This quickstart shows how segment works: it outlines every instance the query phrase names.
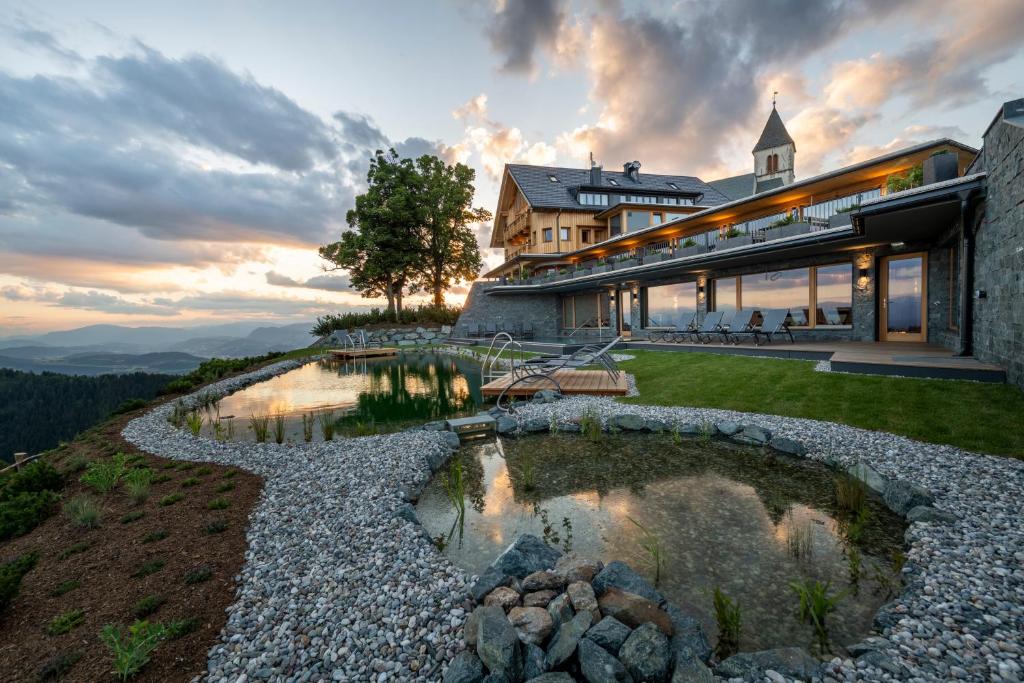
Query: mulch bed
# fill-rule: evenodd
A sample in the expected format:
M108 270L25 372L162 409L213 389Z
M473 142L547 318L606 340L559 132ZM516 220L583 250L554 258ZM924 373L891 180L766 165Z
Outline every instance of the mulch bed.
M120 453L142 455L158 477L167 475L169 480L153 484L149 499L136 506L120 488L103 498L78 481L79 473L68 474L62 501L87 493L100 500L104 513L99 529L81 529L59 510L29 534L0 544L0 562L34 550L40 555L37 565L24 577L17 597L0 618L0 670L3 681L37 681L43 668L57 657L81 656L60 681L113 681L111 653L98 636L107 623L126 627L136 620L133 607L145 596L157 595L165 600L147 620L160 623L196 617L196 630L182 637L162 642L135 681L187 681L206 671L207 652L226 621L225 608L234 600L235 578L243 564L249 513L257 502L263 485L261 477L239 470L211 464L182 463L141 453L119 436L123 425L139 412L118 417L93 428L48 456L57 470L72 470L85 458L96 459ZM84 611L84 622L65 635L49 635L46 628L52 618L77 608ZM210 570L210 579L187 585L185 574L205 567ZM151 575L133 577L141 565L160 561L164 564ZM231 501L228 509L210 510L207 504L218 497ZM54 595L55 588L72 580L80 585L61 596ZM185 497L172 505L160 505L162 498L176 491ZM226 530L211 533L206 529L215 519L227 522ZM144 516L123 524L122 517L140 510ZM198 483L184 487L181 482L194 478ZM229 482L232 490L217 492Z

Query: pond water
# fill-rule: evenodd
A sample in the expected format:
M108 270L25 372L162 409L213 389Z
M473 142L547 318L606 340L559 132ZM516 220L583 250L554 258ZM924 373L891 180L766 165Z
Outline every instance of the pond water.
M268 441L275 441L275 416L283 417L285 441L304 441L303 417L315 416L311 440L323 440L320 417L329 416L339 434L395 431L411 425L449 417L475 414L482 403L480 366L471 360L429 352L403 352L396 356L378 359L356 360L326 359L309 363L224 397L219 403L220 437L235 440L255 440L250 416L270 416ZM210 409L201 432L215 437L216 412Z
M464 484L465 514L461 521L449 497L448 472L437 474L422 495L416 509L419 520L452 561L470 573L479 574L521 533L534 533L553 545L604 561L623 560L655 583L655 565L644 546L656 538L663 558L658 589L672 602L701 620L710 638L717 635L711 594L716 587L738 602L742 611L741 651L813 643L813 630L798 618L799 601L790 584L796 581L830 582L831 592L849 591L826 621L832 646L838 651L868 634L874 612L897 592L905 523L870 495L860 523L837 509L834 473L820 465L716 441L686 440L679 443L660 435L605 435L597 444L577 435L552 435L476 443L462 448L457 457ZM859 580L851 586L850 554L861 557Z

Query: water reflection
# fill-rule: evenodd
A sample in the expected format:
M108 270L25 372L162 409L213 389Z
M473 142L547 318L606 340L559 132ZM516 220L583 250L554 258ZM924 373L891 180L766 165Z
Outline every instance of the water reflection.
M303 441L302 414L333 411L338 427L343 433L350 430L389 431L425 421L475 413L482 403L479 366L472 361L442 354L409 352L390 358L350 361L328 359L307 364L263 382L252 385L222 399L218 408L222 422L234 421L234 439L251 440L255 437L248 427L250 415L280 415L285 417L285 438L289 441ZM214 427L208 423L202 431L213 437ZM321 429L314 430L314 439L321 439Z
M630 519L658 538L663 556L660 589L677 604L702 620L709 633L715 634L711 594L716 586L740 602L743 612L743 650L811 643L811 630L796 617L797 600L789 584L802 579L829 581L836 590L849 586L848 543L837 520L831 473L824 468L788 459L773 459L748 449L694 441L675 446L665 437L620 436L595 445L573 436L546 436L466 447L461 453L467 499L474 498L478 504L466 508L462 539L454 538L444 549L454 562L472 573L480 573L519 533L534 533L561 547L606 560L621 559L653 578L655 569L641 544L644 534ZM867 633L875 610L886 601L892 553L901 550L903 523L876 500L870 500L866 526L856 546L868 575L860 580L858 596L845 599L831 618L830 630L835 644L852 643ZM437 477L420 498L417 515L432 536L443 536L450 530L453 510Z

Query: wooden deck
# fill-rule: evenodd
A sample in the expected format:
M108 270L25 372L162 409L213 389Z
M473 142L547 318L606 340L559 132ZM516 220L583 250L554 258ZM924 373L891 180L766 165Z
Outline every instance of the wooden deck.
M362 359L388 357L397 355L398 349L391 347L382 347L380 348L350 349L333 349L329 351L332 356L343 359Z
M555 371L554 378L560 384L562 395L619 396L626 395L628 391L625 374L620 374L617 380L610 377L606 372L597 370L583 370L561 369ZM536 382L522 383L511 388L507 395L512 396L531 396L539 390L556 388L552 383L538 379ZM507 374L484 385L481 390L484 397L497 397L512 381L512 374Z

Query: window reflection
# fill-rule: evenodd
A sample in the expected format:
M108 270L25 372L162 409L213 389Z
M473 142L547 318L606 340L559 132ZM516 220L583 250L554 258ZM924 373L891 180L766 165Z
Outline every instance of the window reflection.
M741 277L742 308L763 311L771 309L789 309L790 313L788 324L795 326L806 326L808 322L810 294L809 268L787 270L745 275Z
M644 327L682 327L684 315L696 311L696 283L690 282L647 288L647 320Z
M737 277L719 279L714 281L714 310L719 311L735 311L737 303Z
M853 270L852 264L838 264L840 265L817 267L816 272L816 290L817 294L816 313L816 325L852 325L852 292Z
M713 280L714 310L727 312L734 311L738 305L745 310L750 309L761 312L771 309L785 309L789 311L788 324L793 327L826 326L852 326L853 265L848 263L834 265L766 272Z

